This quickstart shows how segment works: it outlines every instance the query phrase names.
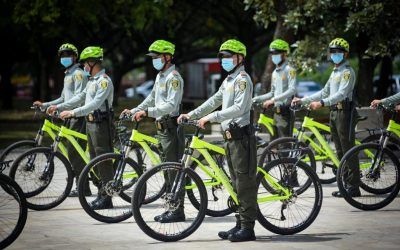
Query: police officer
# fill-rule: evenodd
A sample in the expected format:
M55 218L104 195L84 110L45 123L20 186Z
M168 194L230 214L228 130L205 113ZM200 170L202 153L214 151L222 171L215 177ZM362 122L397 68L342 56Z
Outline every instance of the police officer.
M246 53L246 47L239 41L232 39L223 43L220 48L218 56L220 58L223 69L229 73L227 77L223 82L217 93L196 109L187 114L184 114L179 117L179 121L184 118L189 119L194 119L201 118L198 125L203 128L207 122L220 122L223 130L224 138L226 142L225 147L231 178L234 189L237 193L239 204L236 226L229 230L218 233L219 237L235 242L255 240L254 227L257 210L256 163L256 143L251 118L251 113L253 85L249 76L245 71L243 66ZM221 105L223 105L221 111L213 111Z
M302 103L310 106L311 109L315 110L325 106L330 107L330 123L331 135L333 139L339 159L341 159L346 152L354 146L355 134L355 125L356 111L353 102L353 93L355 82L355 75L354 71L349 64L346 59L349 53L349 45L347 41L342 38L336 38L329 43L329 54L330 58L335 65L333 70L327 83L322 90L310 96L300 99L295 97L292 103ZM348 173L348 193L355 197L360 195L359 185L360 181L358 159L354 158L348 166L353 166ZM331 194L336 197L344 197L338 190Z
M285 40L277 39L270 43L269 49L272 56L272 61L276 66L276 67L272 74L271 85L271 91L263 95L253 98L253 102L257 103L262 102L264 107L267 108L274 106L274 118L278 137L283 137L292 136L292 132L294 121L293 115L289 108L292 99L296 93L296 70L289 65L286 58L289 52L289 45Z
M157 137L161 145L162 151L161 157L162 161L177 162L182 158L184 147L184 135L181 127L177 126L177 119L180 113L181 101L182 101L184 81L172 62L172 60L175 50L175 45L170 42L163 40L157 40L150 45L147 56L152 57L153 67L159 72L156 77L154 86L149 96L139 105L135 108L130 110L126 109L120 114L129 113L134 114L133 119L138 121L147 116L156 119ZM185 217L183 203L178 209L167 211L162 214L155 217L154 220L163 223L167 223L184 221ZM170 187L174 180L176 174L168 172L166 178L166 184Z
M69 101L70 99L84 90L87 82L87 78L77 61L78 59L78 49L72 44L66 43L61 45L58 51L58 54L60 58L60 62L65 68L64 86L61 95L58 99L48 102L42 103L36 100L33 104L44 108L48 108L48 112L52 112L56 109L56 105ZM72 144L68 143L68 157L72 166L77 183L79 176L85 165L85 163L73 146ZM81 133L85 133L86 127L85 120L82 116L77 118L71 118L68 128ZM70 193L69 197L77 197L78 195L77 188ZM79 144L84 148L86 143L82 140L78 140ZM86 195L91 195L90 189L87 189Z
M113 152L112 137L112 113L113 93L114 89L110 77L106 75L102 65L103 57L103 48L91 46L84 49L80 56L80 61L84 63L84 71L90 76L85 90L77 95L68 102L58 105L57 109L61 111L60 117L63 119L75 117L86 117L86 129L88 140L89 152L92 159L97 156L107 153ZM113 178L113 170L112 165L108 162L104 162L98 169L101 179L101 186L99 190L98 197L90 204L93 209L107 209L113 207L112 198L104 193L104 185ZM76 108L69 110L81 103L85 104L81 107Z

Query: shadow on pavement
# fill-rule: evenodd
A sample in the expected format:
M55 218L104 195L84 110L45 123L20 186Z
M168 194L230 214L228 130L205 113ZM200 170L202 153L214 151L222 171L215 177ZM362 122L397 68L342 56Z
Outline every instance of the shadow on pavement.
M271 242L324 242L328 241L339 240L343 238L340 236L344 236L351 235L348 233L322 233L320 234L305 234L287 235L283 235L261 236L257 236L257 241L262 242L268 241Z

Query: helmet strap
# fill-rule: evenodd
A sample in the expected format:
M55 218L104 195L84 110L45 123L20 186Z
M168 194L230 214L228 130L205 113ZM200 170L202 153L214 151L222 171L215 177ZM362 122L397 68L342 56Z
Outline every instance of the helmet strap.
M164 63L163 68L159 71L164 71L166 67L171 61L172 60L167 60L166 56L167 55L163 54Z
M237 68L244 64L244 56L242 62L239 63L239 54L235 54L237 59L237 63L238 62L234 68L230 71L227 73L230 74L236 71Z

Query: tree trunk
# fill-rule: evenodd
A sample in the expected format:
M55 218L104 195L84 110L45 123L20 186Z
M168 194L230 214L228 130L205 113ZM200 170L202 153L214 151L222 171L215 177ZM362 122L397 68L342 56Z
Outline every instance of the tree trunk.
M12 98L14 95L13 87L11 83L12 66L12 62L2 62L0 68L1 84L0 89L2 101L2 109L9 110L13 108L13 105Z
M392 85L392 60L390 57L386 56L382 58L380 70L380 74L378 82L377 91L375 95L375 98L380 99L387 97L388 93L389 95L393 94L393 89L391 89Z
M287 9L284 1L277 1L275 4L276 7L278 12L279 12L276 24L276 26L273 39L282 39L289 43L289 44L293 43L295 38L293 30L290 29L284 25L284 20L283 15L287 13ZM272 73L276 66L272 63L271 56L268 56L264 72L261 78L261 81L265 90L269 91L269 90L271 86L271 81Z
M373 77L375 66L376 68L377 61L376 59L368 58L363 58L363 54L359 55L359 67L356 84L356 97L359 105L365 106L369 106L370 102L372 101L373 91Z

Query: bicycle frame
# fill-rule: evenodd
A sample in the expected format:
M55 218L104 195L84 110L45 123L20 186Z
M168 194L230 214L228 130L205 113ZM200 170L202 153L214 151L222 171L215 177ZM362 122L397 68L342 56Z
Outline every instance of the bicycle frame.
M225 187L235 203L238 204L238 200L237 195L233 188L229 178L225 173L218 165L214 160L208 150L210 150L222 155L225 155L225 150L218 146L213 145L200 139L195 135L192 139L189 148L193 150L197 150L201 155L203 155L206 161L209 165L209 168L204 165L198 160L191 157L187 154L184 155L183 161L185 164L185 168L189 167L191 159L194 159L200 168L211 177L217 181L214 182L203 182L206 186L217 185L221 184ZM285 195L267 195L264 197L258 197L258 203L260 203L288 199L291 195L288 189L284 188L277 182L266 172L260 167L257 167L257 171L263 173L265 179L275 188L283 193ZM191 189L196 188L196 185L185 186L185 189Z
M81 146L79 144L76 139L77 138L87 141L87 137L86 135L70 129L62 125L58 135L60 138L64 138L68 140L73 146L77 151L86 164L88 164L90 160L90 159L86 153L87 150L83 150ZM68 158L67 151L65 150L65 146L63 145L61 141L58 141L55 146L59 148L64 155ZM61 148L64 147L64 149Z
M153 165L157 165L161 163L160 157L155 154L151 149L148 143L150 143L154 145L158 145L160 143L159 142L156 138L140 133L136 128L132 130L132 134L129 140L132 142L137 142L143 149L149 157L151 162Z

